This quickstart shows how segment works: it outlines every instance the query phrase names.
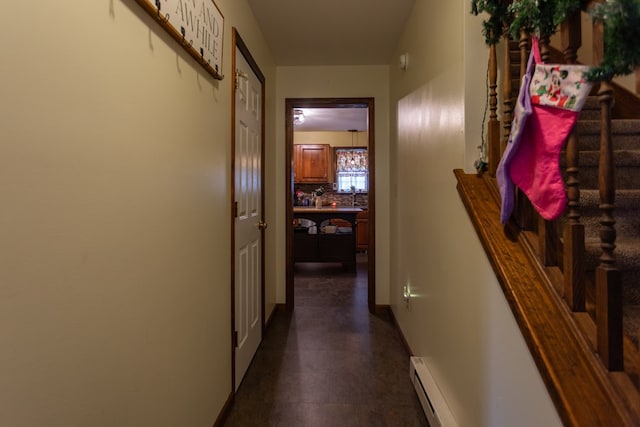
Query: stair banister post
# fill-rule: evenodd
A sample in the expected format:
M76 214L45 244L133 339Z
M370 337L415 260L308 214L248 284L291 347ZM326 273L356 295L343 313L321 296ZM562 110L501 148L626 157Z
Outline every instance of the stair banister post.
M504 152L510 133L513 107L512 106L512 93L511 74L510 43L509 28L506 24L503 30L504 50L504 56L502 84L503 106L502 112L503 132L501 143L500 152Z
M564 298L572 311L581 312L585 311L585 236L584 225L580 223L580 213L579 146L578 135L574 128L568 137L566 147L566 180L568 204L567 220L563 229L563 239L564 243L563 256ZM581 18L579 10L561 24L561 41L564 58L567 64L575 64L577 60L577 52L581 45Z
M529 34L523 31L522 30L520 37L518 45L520 54L520 72L519 74L521 78L525 73L527 69L528 60L529 56L530 48L531 47Z
M548 35L540 37L539 43L540 51L540 55L542 62L547 63L551 62L550 61L550 48L549 50L550 42L550 37Z
M537 218L535 212L530 202L523 192L519 189L516 189L516 194L514 211L517 224L524 230L532 230L537 228ZM518 45L520 59L519 82L526 71L531 44L530 41L530 35L525 31L521 29Z
M598 173L598 182L600 198L600 244L602 251L596 271L596 312L597 346L598 353L605 366L611 371L623 371L623 355L622 290L620 272L617 268L614 254L616 237L615 221L613 214L615 207L615 190L613 152L611 133L611 110L613 99L613 89L609 81L602 81L598 93L601 110L601 122L600 151ZM594 23L593 38L594 62L598 65L602 61L604 49L603 34L604 27L601 22Z
M496 44L491 44L489 48L490 49L489 66L489 108L490 112L487 132L489 173L494 177L501 157L500 134L500 123L497 118L497 106L498 102L497 98L497 61Z

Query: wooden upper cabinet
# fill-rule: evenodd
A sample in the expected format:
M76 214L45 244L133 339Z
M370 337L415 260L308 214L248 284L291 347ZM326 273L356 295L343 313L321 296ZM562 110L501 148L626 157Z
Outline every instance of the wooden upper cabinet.
M329 144L298 144L294 146L294 182L299 183L326 183L330 182L330 167L331 149Z

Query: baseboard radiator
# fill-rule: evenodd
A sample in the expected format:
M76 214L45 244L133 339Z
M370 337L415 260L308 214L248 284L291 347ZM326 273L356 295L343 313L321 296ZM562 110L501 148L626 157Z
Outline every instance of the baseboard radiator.
M429 423L430 427L457 427L457 424L451 413L447 404L432 376L422 358L418 357L410 357L410 377Z

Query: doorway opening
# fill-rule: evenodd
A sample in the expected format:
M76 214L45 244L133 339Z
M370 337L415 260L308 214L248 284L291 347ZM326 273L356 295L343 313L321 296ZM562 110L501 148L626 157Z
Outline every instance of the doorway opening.
M329 158L326 178L314 177L309 182L321 183L318 188L333 189L335 183L334 198L341 204L345 197L355 206L365 208L368 216L366 223L367 247L365 254L367 265L367 303L369 312L376 313L375 294L375 131L374 98L287 98L285 102L286 116L285 128L286 166L286 248L286 307L289 312L293 311L295 302L294 289L294 205L298 200L296 193L296 179L294 179L294 134L301 120L309 126L312 116L305 116L305 112L340 112L336 115L327 114L322 117L338 116L342 119L348 119L350 113L365 114L365 128L360 129L346 120L340 120L334 125L326 125L325 130L334 127L333 131L347 133L348 137L345 148L352 148L356 155L362 144L366 147L367 165L367 179L365 188L358 188L354 184L347 193L337 191L335 147ZM355 140L358 136L358 148Z

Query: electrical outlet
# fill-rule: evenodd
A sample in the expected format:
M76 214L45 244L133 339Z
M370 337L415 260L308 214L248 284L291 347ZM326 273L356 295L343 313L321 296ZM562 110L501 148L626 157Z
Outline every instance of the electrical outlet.
M411 292L409 283L406 283L403 287L403 301L405 302L405 306L406 310L410 310L410 306Z
M403 287L403 300L406 302L408 302L410 298L410 289L408 284L405 284Z

